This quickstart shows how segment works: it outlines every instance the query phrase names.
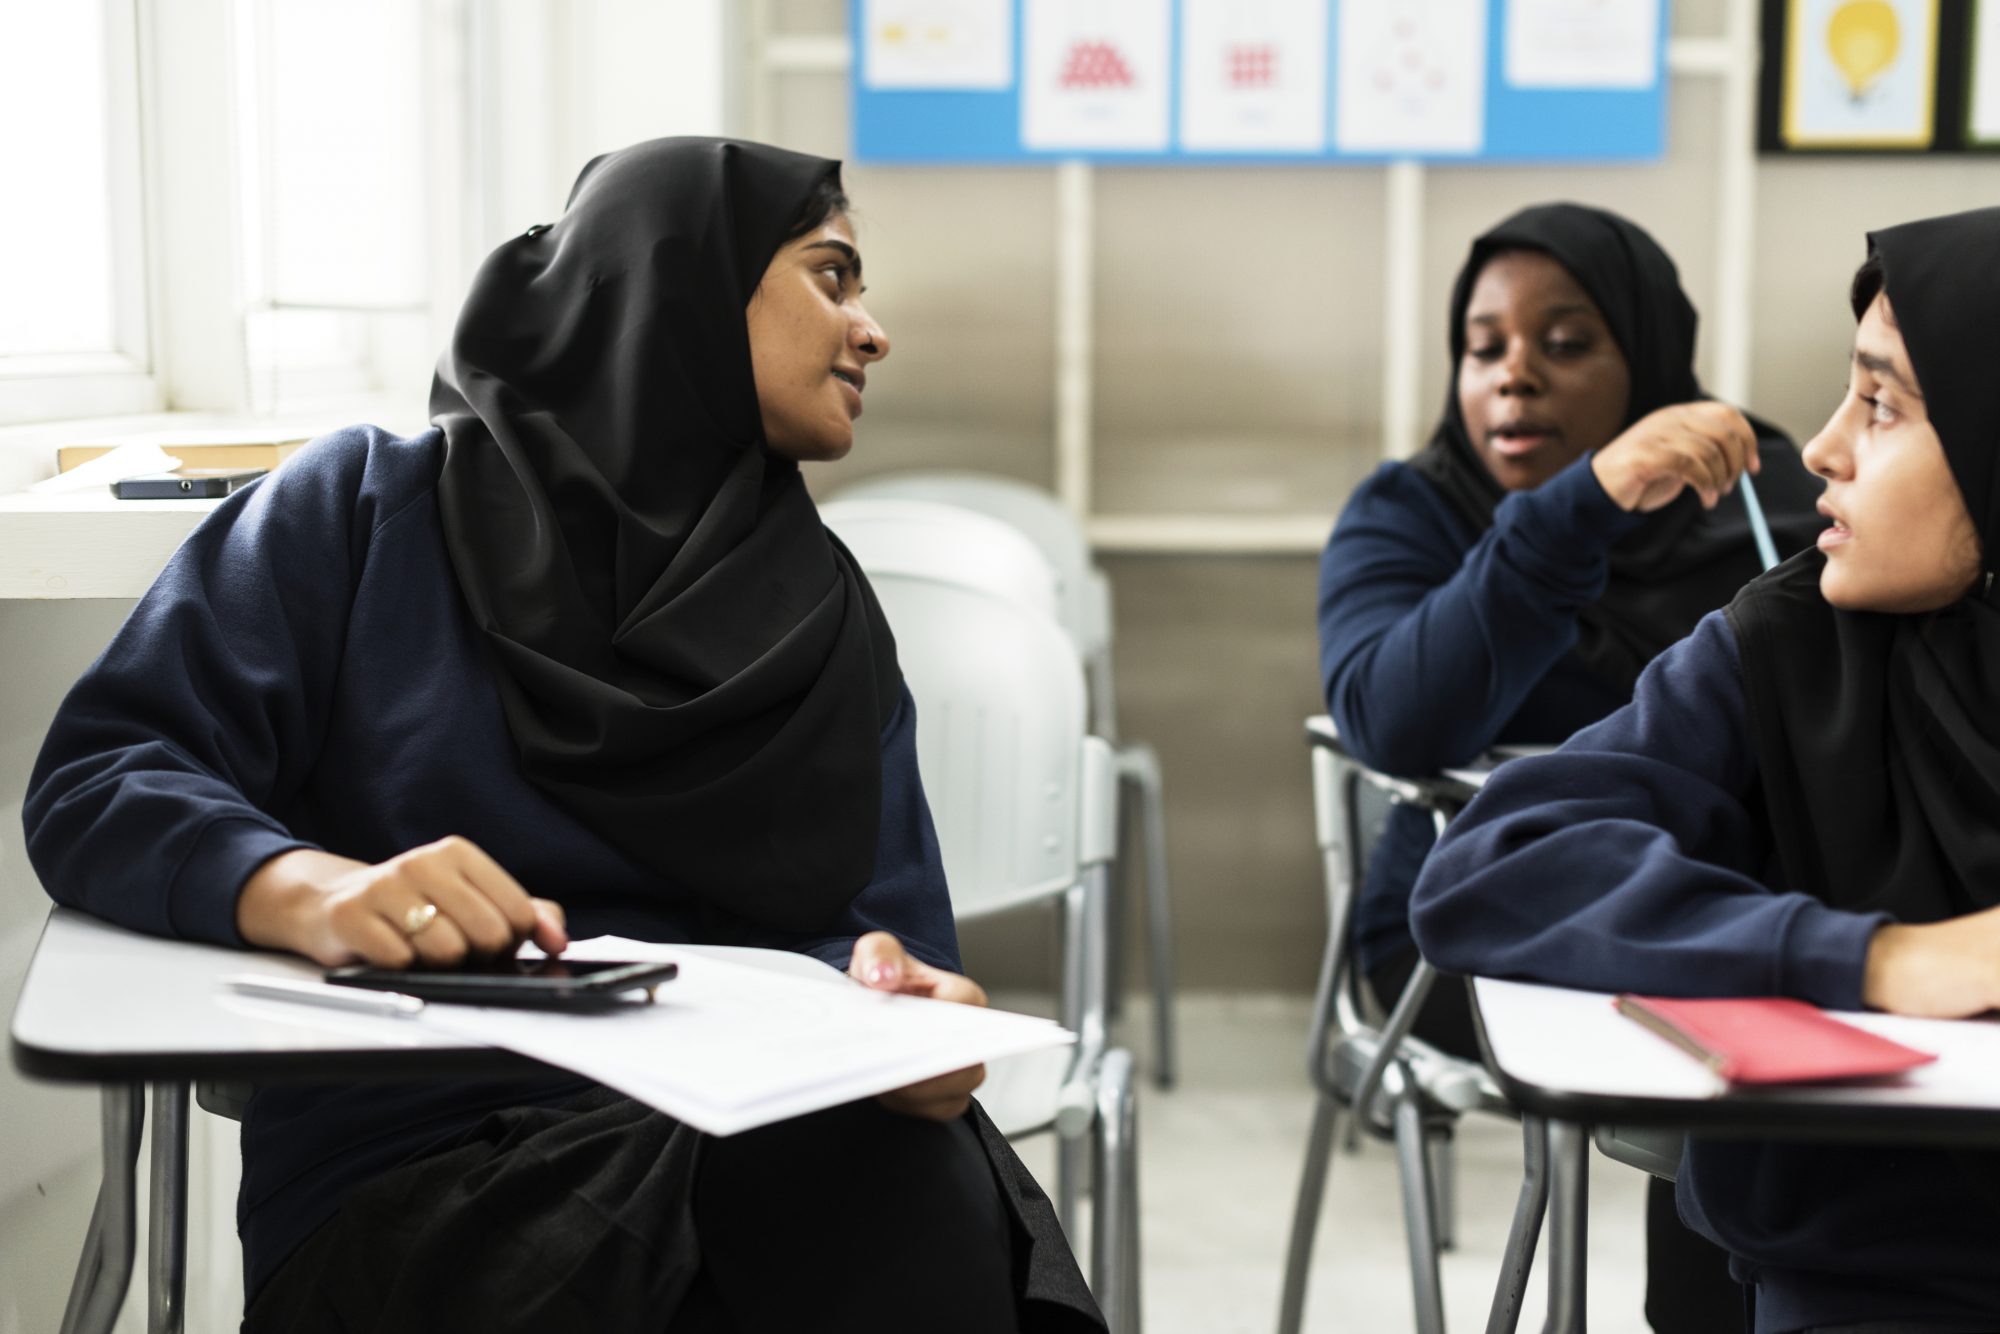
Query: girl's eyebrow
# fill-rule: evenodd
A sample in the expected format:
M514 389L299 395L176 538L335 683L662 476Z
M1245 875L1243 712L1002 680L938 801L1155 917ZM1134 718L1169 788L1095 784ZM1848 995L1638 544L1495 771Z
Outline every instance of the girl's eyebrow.
M1853 362L1864 370L1889 381L1898 388L1918 400L1922 400L1924 396L1918 388L1906 378L1891 360L1885 357L1856 348L1853 354Z
M862 278L862 260L855 248L842 241L828 239L814 242L805 247L810 250L831 250L843 256L847 261L857 282Z

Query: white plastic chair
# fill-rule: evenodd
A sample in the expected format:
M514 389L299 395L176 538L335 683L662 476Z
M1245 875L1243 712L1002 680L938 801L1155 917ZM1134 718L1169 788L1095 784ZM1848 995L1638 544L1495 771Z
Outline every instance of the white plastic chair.
M985 591L1053 622L1058 614L1057 579L1042 552L1019 530L999 520L939 502L901 499L841 499L820 506L822 520L844 543L873 581L878 573L935 579Z
M1137 798L1148 920L1150 961L1155 1017L1154 1079L1162 1089L1173 1085L1177 1068L1174 1011L1174 962L1165 844L1162 772L1156 752L1145 743L1119 743L1112 669L1112 618L1110 582L1094 564L1088 537L1074 515L1050 492L1013 479L964 471L918 471L878 475L842 489L835 505L877 500L929 501L946 504L1003 521L1030 539L1045 558L1055 578L1057 614L1082 656L1090 686L1091 732L1117 744L1120 777ZM1123 971L1118 952L1123 936L1120 906L1114 899L1111 1005L1116 1013Z
M997 593L931 573L877 567L866 570L897 638L900 663L916 704L919 766L938 834L956 916L968 919L1040 902L1059 904L1063 944L1060 1019L1080 1035L1076 1048L1051 1060L995 1063L979 1096L998 1127L1013 1139L1051 1130L1059 1137L1056 1206L1065 1229L1073 1239L1086 1152L1093 1209L1089 1266L1092 1285L1114 1334L1136 1334L1140 1324L1136 1112L1130 1053L1107 1047L1105 1013L1109 870L1115 852L1117 773L1111 749L1085 731L1083 682L1077 656L1054 621Z

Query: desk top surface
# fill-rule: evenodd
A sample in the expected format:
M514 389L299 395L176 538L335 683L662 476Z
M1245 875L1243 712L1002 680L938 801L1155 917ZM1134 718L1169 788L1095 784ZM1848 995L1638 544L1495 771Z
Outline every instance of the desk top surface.
M1482 1042L1505 1092L1518 1107L1560 1119L1593 1123L1659 1124L1720 1133L1735 1130L1865 1137L1919 1132L1986 1140L2000 1136L2000 1020L1939 1021L1871 1013L1841 1014L1837 1017L1940 1058L1937 1062L1891 1080L1852 1084L1730 1090L1722 1079L1671 1043L1616 1011L1609 994L1481 978L1472 983Z
M26 1074L49 1079L93 1081L160 1079L399 1079L524 1071L539 1064L498 1048L471 1046L405 1020L236 995L219 984L227 976L254 974L318 981L321 969L303 958L149 937L61 907L52 910L23 985L11 1026L13 1063ZM771 951L681 946L677 948L756 964ZM829 971L815 959L795 956L802 970Z

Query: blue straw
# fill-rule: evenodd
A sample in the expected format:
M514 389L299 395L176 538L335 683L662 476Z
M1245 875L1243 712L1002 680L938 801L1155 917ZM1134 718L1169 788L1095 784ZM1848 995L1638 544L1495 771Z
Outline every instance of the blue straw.
M1769 528L1750 475L1746 472L1739 479L1740 491L1752 528L1755 541L1764 569L1769 570L1778 564L1779 560Z

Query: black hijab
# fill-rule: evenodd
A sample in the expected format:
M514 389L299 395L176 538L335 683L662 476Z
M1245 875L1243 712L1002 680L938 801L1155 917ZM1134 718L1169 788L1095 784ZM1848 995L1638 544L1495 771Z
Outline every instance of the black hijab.
M2000 903L2000 616L1984 575L1965 598L1937 612L1905 615L1838 610L1819 593L1825 556L1811 550L1748 586L1731 606L1769 825L1788 886L1849 910L1885 910L1904 922L1936 921ZM1987 569L2000 548L2000 375L2000 209L1990 208L1898 226L1868 237L1930 416L1979 537Z
M1522 210L1476 239L1454 285L1449 320L1452 375L1443 414L1428 446L1411 461L1479 531L1486 531L1505 492L1475 452L1459 406L1456 378L1466 350L1465 316L1475 284L1486 263L1502 252L1527 249L1550 255L1576 279L1601 312L1629 368L1631 388L1623 427L1662 407L1706 398L1693 370L1697 317L1669 256L1646 231L1613 212L1562 202ZM1705 511L1691 490L1650 516L1613 546L1605 595L1581 613L1576 654L1593 672L1628 695L1640 672L1661 651L1690 632L1700 617L1722 606L1762 569L1745 505L1734 496ZM1754 483L1778 548L1784 554L1809 546L1822 522L1814 509L1818 486L1800 464L1788 438L1768 424L1751 417L1764 467Z
M873 872L881 802L880 735L901 690L892 639L864 576L821 524L795 464L765 447L744 310L766 267L839 163L748 143L665 138L606 155L586 165L559 220L500 245L478 272L434 381L430 409L447 442L438 495L448 551L473 618L490 645L508 724L528 780L610 843L658 875L665 891L690 894L736 918L798 931L820 928L864 887Z

